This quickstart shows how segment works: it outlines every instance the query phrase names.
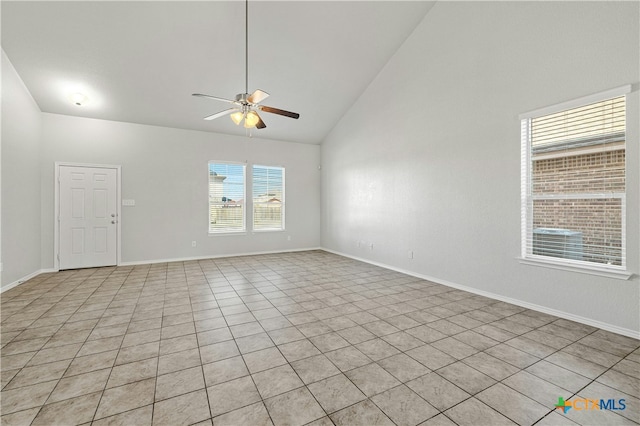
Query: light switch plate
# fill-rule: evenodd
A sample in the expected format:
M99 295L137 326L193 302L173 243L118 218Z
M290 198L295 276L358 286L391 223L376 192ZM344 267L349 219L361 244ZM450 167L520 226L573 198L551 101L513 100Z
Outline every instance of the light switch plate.
M135 206L135 200L131 199L123 199L122 201L122 205L125 206Z

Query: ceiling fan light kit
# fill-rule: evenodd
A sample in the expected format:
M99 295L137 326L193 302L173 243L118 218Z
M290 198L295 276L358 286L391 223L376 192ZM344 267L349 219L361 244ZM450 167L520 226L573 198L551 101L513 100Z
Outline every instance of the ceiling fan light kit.
M256 126L260 120L259 116L258 115L255 111L251 111L246 114L245 118L244 127L247 128L251 128L256 127Z
M197 93L192 96L207 98L219 101L233 104L233 107L213 114L205 117L204 120L212 120L229 114L233 122L237 125L243 124L246 129L256 128L261 129L267 127L258 113L258 110L291 118L298 119L300 115L297 113L259 104L270 95L266 92L258 89L251 94L248 93L248 0L245 0L245 93L236 94L235 100Z
M245 117L245 115L244 113L240 111L233 112L230 116L233 122L237 125L239 125Z

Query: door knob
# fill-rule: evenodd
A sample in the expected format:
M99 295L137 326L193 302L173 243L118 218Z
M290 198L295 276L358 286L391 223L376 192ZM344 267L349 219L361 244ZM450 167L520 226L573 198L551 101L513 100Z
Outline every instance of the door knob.
M112 220L111 223L111 224L115 224L118 222L116 220Z

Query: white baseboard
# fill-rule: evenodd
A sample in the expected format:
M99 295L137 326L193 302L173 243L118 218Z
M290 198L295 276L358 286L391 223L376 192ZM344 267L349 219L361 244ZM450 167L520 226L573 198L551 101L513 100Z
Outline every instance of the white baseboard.
M640 339L640 331L625 328L569 313L524 301L485 291L466 286L407 270L382 263L344 253L326 248L322 248L324 251L370 264L398 272L457 289L526 308L572 321L584 324L636 339Z
M130 266L160 263L180 262L222 258L262 255L269 254L290 253L317 250L323 250L319 247L315 247L311 248L304 248L284 250L263 251L227 254L212 255L178 258L159 259L134 261L126 262L122 262L117 266Z
M43 273L58 272L53 269L40 269L25 276L13 282L3 286L0 289L0 294L19 285Z

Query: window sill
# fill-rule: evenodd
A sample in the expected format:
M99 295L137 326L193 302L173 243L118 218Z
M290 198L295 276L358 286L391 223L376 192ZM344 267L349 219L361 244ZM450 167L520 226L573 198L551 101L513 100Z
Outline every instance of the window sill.
M575 264L571 264L567 262L556 261L544 259L524 258L518 258L519 262L522 264L533 266L543 267L593 275L600 276L622 280L628 280L634 273L624 270L618 269L593 267L585 265Z
M208 236L230 236L247 235L247 231L229 231L227 232L210 232L209 231Z
M285 232L285 229L262 229L260 230L254 230L251 232L255 234L262 233L266 233L281 232Z

